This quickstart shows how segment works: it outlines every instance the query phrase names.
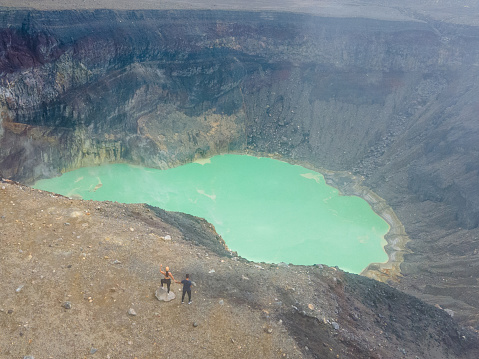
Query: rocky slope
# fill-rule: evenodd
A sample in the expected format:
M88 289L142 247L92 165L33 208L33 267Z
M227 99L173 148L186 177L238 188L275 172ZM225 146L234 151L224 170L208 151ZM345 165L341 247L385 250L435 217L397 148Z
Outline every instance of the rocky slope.
M0 271L2 279L0 286L0 358L21 358L29 355L35 358L181 358L188 356L199 358L424 358L478 358L479 341L476 332L459 327L445 311L429 305L379 282L322 265L311 267L258 264L236 257L227 251L212 227L203 220L179 213L169 213L143 205L124 205L116 203L74 200L5 181L0 184ZM180 303L179 297L169 302L158 302L154 294L160 282L159 264L168 265L178 280L188 272L196 284L191 305ZM180 296L179 285L173 283L172 290Z
M4 8L0 12L0 171L3 177L27 182L80 166L123 161L165 168L223 152L248 152L269 155L319 168L348 171L364 177L364 184L386 200L403 224L410 239L401 269L403 277L390 283L433 303L452 309L460 320L477 327L479 321L478 282L479 221L478 138L477 114L479 39L476 25L463 11L460 18L448 17L439 11L431 12L420 4L397 8L392 5L379 8L371 1L352 5L320 6L313 15L288 12L180 11L176 6L160 11L119 10L43 11ZM68 2L52 1L50 9L69 7ZM290 2L280 2L275 9L291 10Z

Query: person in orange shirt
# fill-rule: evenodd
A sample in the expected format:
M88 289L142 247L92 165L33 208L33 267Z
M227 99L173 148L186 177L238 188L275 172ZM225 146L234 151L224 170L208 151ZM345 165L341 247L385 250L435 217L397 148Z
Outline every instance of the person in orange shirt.
M174 282L174 277L170 271L168 266L165 267L165 271L162 270L162 264L160 264L160 271L164 276L163 280L162 278L161 281L161 286L163 289L163 284L165 284L166 282L167 288L167 293L171 292L170 291L170 287L172 279Z

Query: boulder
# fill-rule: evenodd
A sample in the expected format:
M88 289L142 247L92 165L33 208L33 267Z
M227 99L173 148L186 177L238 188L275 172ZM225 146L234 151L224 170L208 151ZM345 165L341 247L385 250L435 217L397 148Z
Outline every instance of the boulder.
M167 289L161 287L156 290L155 295L158 300L168 302L176 298L176 296L173 291L170 290L169 294L168 292L167 294Z

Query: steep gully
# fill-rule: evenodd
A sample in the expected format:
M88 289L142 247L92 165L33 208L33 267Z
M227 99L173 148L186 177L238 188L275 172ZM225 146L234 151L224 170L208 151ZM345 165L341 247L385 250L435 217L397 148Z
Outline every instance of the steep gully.
M369 200L398 218L391 243L408 242L404 251L390 250L396 256L400 271L372 265L368 273L406 292L453 310L462 322L476 326L479 322L478 278L479 270L479 199L477 125L479 42L477 28L423 21L386 21L356 18L333 18L283 13L208 11L72 11L48 12L0 11L0 175L26 183L82 166L122 161L161 168L176 166L200 158L228 152L268 155L321 170L331 182L346 192L368 196L375 193Z

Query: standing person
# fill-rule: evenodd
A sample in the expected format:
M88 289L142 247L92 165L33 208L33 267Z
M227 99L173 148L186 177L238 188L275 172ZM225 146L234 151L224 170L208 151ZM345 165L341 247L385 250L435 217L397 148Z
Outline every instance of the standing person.
M167 287L167 293L171 292L170 291L170 289L171 281L175 279L174 278L171 272L169 272L169 266L165 267L165 271L162 271L162 264L160 264L160 271L164 276L166 278L162 279L161 280L161 286L163 289L163 284L166 283Z
M180 282L176 281L175 282L179 284L183 284L183 288L182 299L181 303L184 303L184 298L186 293L188 293L188 304L190 304L192 303L191 298L191 287L192 283L190 279L189 278L189 274L186 274L185 279Z

